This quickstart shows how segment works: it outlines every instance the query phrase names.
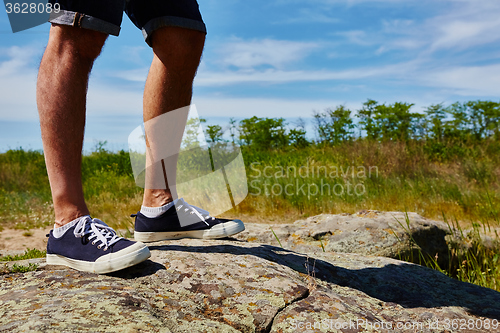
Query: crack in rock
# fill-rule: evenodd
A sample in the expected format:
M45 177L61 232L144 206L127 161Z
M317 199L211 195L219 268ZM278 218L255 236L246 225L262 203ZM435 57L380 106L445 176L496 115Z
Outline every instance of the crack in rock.
M276 319L281 313L294 304L301 301L301 300L305 299L310 296L310 290L306 288L304 294L287 304L283 307L279 309L273 317L272 320L268 326L261 332L266 333L270 333L272 328L274 325Z

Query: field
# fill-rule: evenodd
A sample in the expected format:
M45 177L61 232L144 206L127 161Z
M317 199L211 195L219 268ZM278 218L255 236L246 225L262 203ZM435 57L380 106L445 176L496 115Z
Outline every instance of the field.
M412 211L433 219L443 219L443 215L453 220L458 220L461 226L466 227L478 222L484 224L499 224L500 191L499 187L500 171L500 157L499 144L495 142L474 147L464 156L446 161L433 160L427 156L423 144L394 142L376 143L362 140L349 142L336 146L294 148L290 147L285 150L261 151L242 146L247 174L249 195L236 209L225 214L242 217L249 221L264 221L290 223L300 218L323 213L354 213L363 209ZM2 227L25 229L50 225L53 219L49 186L42 153L37 151L26 151L19 149L0 154L0 212ZM135 185L127 152L112 153L102 149L83 157L84 191L91 211L112 226L119 229L132 228L132 219L128 216L140 209L142 190Z
M236 135L234 124L228 129L233 140L240 144L245 162L249 193L245 200L234 209L223 214L224 217L237 217L247 222L291 223L298 219L322 213L354 213L361 210L400 211L414 212L431 219L444 220L459 229L473 229L488 233L491 227L500 227L500 137L498 130L500 116L496 116L493 126L490 117L484 128L461 125L453 120L467 114L473 125L475 107L483 106L484 114L494 114L483 103L430 107L425 123L417 114L410 114L408 104L380 105L368 101L364 110L359 110L358 114L365 115L357 125L350 119L350 112L341 107L316 116L318 140L307 141L303 128L287 129L283 119L252 118L241 121ZM50 191L42 152L17 149L0 154L0 228L12 228L25 230L52 225L53 221ZM84 156L82 172L86 199L92 215L125 232L133 230L133 220L129 215L141 209L142 189L135 185L128 152L109 152L101 144L96 151ZM470 240L474 245L468 253L449 248L455 261L448 267L437 267L431 258L401 258L410 261L415 261L440 270L452 276L499 290L500 280L498 235L490 234L498 240L494 249L482 247L479 232ZM207 138L214 143L222 141L223 127L214 125L207 128ZM445 121L443 114L447 112L455 117ZM354 136L356 126L364 135ZM498 111L498 103L492 106Z

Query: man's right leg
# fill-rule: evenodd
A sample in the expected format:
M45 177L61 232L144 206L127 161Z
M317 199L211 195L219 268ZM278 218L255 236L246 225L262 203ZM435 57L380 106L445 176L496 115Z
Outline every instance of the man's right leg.
M84 200L81 176L81 155L85 122L85 112L88 78L94 61L99 54L107 36L102 33L70 26L52 25L48 44L40 66L37 87L37 102L39 111L45 159L52 193L57 228L50 232L47 247L47 264L64 265L79 270L100 273L106 273L118 270L140 263L150 257L150 252L144 244L118 237L112 229L99 220L91 218Z
M53 198L56 226L61 226L79 217L89 214L83 195L81 175L81 156L85 122L85 112L88 78L94 61L100 53L108 34L85 29L61 25L52 25L50 33L49 41L40 65L37 86L37 103L39 112L45 159Z

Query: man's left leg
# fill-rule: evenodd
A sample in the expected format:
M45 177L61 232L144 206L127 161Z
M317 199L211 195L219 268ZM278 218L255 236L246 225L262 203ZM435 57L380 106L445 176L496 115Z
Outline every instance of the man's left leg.
M163 164L157 163L147 169L146 176L146 188L144 194L143 205L136 218L135 233L135 239L145 242L186 237L201 238L217 238L226 237L244 230L243 222L236 220L224 220L211 217L206 211L192 207L181 199L174 201L177 197L174 186L169 186L168 182L175 183L176 158L165 159ZM164 27L154 32L151 37L154 56L146 83L144 94L144 119L145 123L170 111L189 106L191 102L193 81L201 58L205 37L205 33L199 31L176 27ZM168 118L180 123L168 123L163 136L169 140L165 143L179 152L181 144L183 131L175 130L179 128L184 129L188 115L184 117L173 116ZM157 142L157 134L153 138L146 125L146 140L150 151L156 151L166 142ZM156 188L158 176L162 179L166 178L162 188ZM180 225L179 218L184 221L184 226Z
M176 27L164 27L154 32L151 38L154 56L145 85L143 107L143 117L145 123L168 112L188 106L191 102L193 81L201 58L206 34L198 31ZM143 203L144 207L159 207L167 204L176 199L175 189L171 190L166 179L165 189L152 188L155 182L152 178L159 174L163 178L162 164L157 164L149 169L147 174L149 186L145 189ZM182 138L182 131L176 135L172 135L174 128L184 128L186 119L180 119L176 117L171 117L184 123L170 124L171 128L165 128L165 136L169 141L160 143L147 141L151 150L160 149L157 146L168 144L179 150ZM170 170L169 174L175 177L176 165L164 165L165 169ZM176 159L165 159L166 163L176 164Z

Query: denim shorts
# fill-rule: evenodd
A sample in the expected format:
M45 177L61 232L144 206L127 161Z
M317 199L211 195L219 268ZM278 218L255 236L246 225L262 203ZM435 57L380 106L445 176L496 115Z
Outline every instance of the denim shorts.
M51 4L59 3L61 10L59 13L52 12L48 22L57 24L68 25L97 31L117 36L119 35L122 18L124 10L135 25L142 30L146 42L151 46L151 42L150 38L153 31L162 27L173 26L191 29L206 33L206 28L201 16L198 4L196 0L49 0Z

